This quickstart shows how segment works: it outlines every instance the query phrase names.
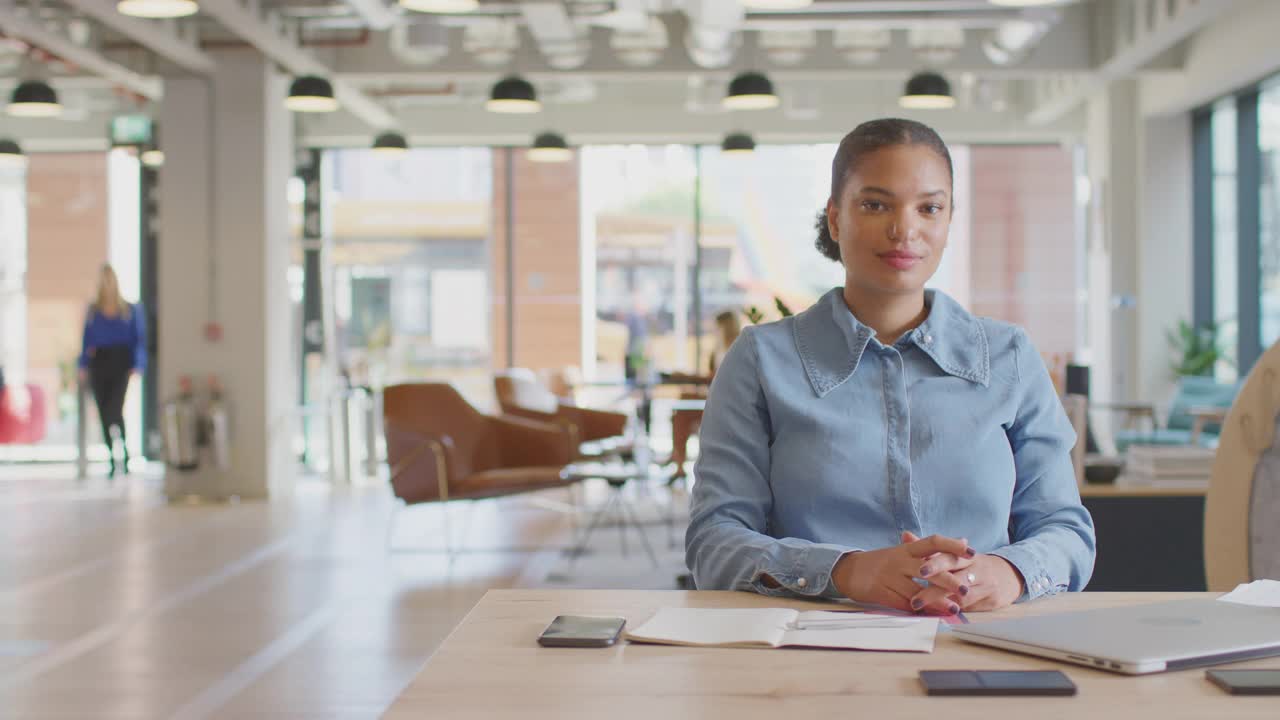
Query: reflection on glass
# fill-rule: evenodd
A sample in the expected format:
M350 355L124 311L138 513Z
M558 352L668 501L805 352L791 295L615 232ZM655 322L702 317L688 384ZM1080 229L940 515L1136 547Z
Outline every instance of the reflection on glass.
M328 260L338 368L354 384L376 386L419 379L454 382L472 400L490 394L489 249L492 209L492 157L489 148L416 148L392 157L365 149L345 149L332 152L326 197L327 229L332 240Z
M1259 98L1259 140L1261 155L1260 230L1261 346L1265 349L1280 339L1280 76L1263 85Z
M583 148L581 158L583 216L595 238L595 376L601 379L645 379L658 370L687 370L692 356L692 330L689 324L694 260L693 222L695 186L694 150L686 146L601 146Z
M1214 317L1222 326L1221 340L1229 355L1235 355L1238 308L1237 172L1237 116L1234 98L1226 98L1213 107L1210 121L1212 146L1213 178ZM1214 372L1221 381L1233 381L1238 373L1233 362L1221 361Z
M759 146L752 155L725 154L716 146L700 147L702 215L701 240L701 354L697 367L704 372L716 345L713 318L724 309L742 313L745 323L752 307L768 322L780 318L779 301L794 313L804 310L829 289L843 284L843 267L821 256L814 246L816 216L825 206L830 190L830 163L837 147L833 144L809 145Z

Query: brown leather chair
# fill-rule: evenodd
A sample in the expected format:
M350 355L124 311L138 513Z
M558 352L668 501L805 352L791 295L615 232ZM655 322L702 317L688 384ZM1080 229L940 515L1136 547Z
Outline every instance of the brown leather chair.
M384 429L391 483L396 497L408 505L462 499L480 499L566 486L574 482L561 477L563 467L572 461L575 446L566 427L517 418L488 416L475 409L451 386L445 383L420 383L388 386L383 395Z
M537 421L554 423L564 427L573 434L576 444L611 440L615 450L625 445L622 437L626 431L628 415L624 413L590 409L562 402L547 388L541 384L530 369L516 368L495 373L494 381L495 392L503 414Z

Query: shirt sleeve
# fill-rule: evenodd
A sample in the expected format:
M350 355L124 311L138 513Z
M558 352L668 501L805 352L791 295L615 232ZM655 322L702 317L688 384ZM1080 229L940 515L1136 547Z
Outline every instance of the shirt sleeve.
M95 314L91 307L86 313L82 337L82 351L78 359L78 367L81 369L87 369L89 365L91 354L93 329Z
M686 537L686 555L697 589L752 591L770 596L842 597L831 581L831 571L842 555L856 549L793 538L775 538L767 533L772 504L772 490L769 479L770 455L770 418L758 370L758 355L750 328L727 351L713 381L700 429L700 456L696 463L690 522ZM768 587L763 577L770 576L780 587Z
M132 316L134 328L133 369L140 372L146 369L148 360L147 351L147 324L145 314L145 309L140 303L133 306L132 311Z
M1065 591L1082 591L1091 577L1095 556L1095 535L1091 516L1082 504L1070 456L1076 437L1047 369L1024 332L1019 331L1014 347L1017 357L1019 396L1017 414L1007 431L1014 457L1016 481L1011 507L1010 526L1010 544L991 553L1007 560L1021 573L1025 583L1025 591L1019 602Z

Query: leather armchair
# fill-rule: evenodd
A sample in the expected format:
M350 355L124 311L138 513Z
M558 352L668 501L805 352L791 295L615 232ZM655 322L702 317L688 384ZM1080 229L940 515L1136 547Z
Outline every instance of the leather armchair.
M573 460L573 446L567 428L518 418L487 416L473 407L453 387L445 383L422 383L388 386L383 395L384 428L392 487L396 496L408 504L466 499L480 499L570 485L572 481L561 477L562 468Z
M562 402L548 389L539 382L533 372L527 369L517 368L495 373L494 389L503 414L537 421L553 423L566 428L574 436L575 444L619 438L625 434L628 416L624 413L590 409Z

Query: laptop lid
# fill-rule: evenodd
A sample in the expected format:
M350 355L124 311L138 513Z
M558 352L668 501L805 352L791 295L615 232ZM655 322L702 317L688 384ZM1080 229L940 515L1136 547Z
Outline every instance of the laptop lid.
M1195 599L995 621L956 627L952 631L961 639L1011 650L1045 656L1107 670L1130 673L1146 673L1280 655L1280 608L1253 607L1210 599Z

